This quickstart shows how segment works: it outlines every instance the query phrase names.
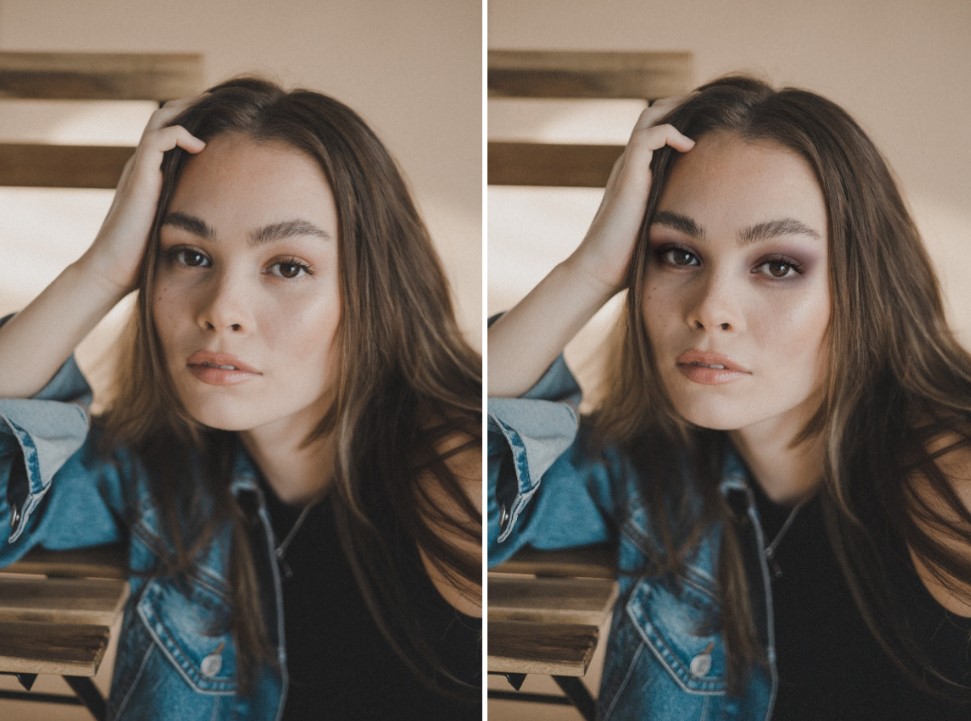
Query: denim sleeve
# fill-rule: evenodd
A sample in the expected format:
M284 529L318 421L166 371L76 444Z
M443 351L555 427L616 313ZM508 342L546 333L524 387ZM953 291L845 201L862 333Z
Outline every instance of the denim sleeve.
M525 545L548 549L592 544L606 540L611 536L613 504L611 461L607 455L599 456L587 452L577 408L580 400L580 390L561 355L536 385L520 398L492 398L488 406L488 508L489 564L494 565L508 558Z
M120 540L119 519L123 507L120 468L114 460L101 459L95 450L96 440L89 430L88 406L93 395L72 356L40 392L28 399L0 399L0 539L6 530L6 541L0 540L0 564L5 565L19 557L31 547L40 544L51 549L88 546Z

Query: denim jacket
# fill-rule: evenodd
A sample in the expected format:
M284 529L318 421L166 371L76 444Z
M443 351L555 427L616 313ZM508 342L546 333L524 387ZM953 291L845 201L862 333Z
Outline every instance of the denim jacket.
M158 561L170 546L163 534L144 474L129 453L119 452L109 461L96 454L97 434L90 430L86 408L92 394L73 359L66 363L48 385L32 399L0 399L0 528L8 529L6 542L0 541L0 566L10 564L35 545L55 550L121 542L127 544L131 592L125 608L108 706L108 719L194 721L228 719L276 720L281 716L287 683L278 568L273 555L273 535L252 461L240 454L232 487L238 500L249 493L266 535L265 557L255 559L265 587L276 590L268 602L269 630L278 650L279 665L262 669L249 696L238 693L234 643L228 628L229 592L226 567L230 537L229 528L219 534L188 581L161 574Z
M720 528L712 528L685 567L683 578L674 579L643 572L650 549L658 547L658 539L637 489L637 475L629 461L614 450L593 458L586 450L576 408L581 392L561 357L535 386L522 397L490 399L488 425L489 480L488 519L490 565L502 562L526 544L545 550L608 541L617 544L619 593L612 618L597 711L602 720L702 721L709 720L765 721L770 717L776 688L771 600L762 533L743 465L731 454L724 467L720 489L743 522L742 539L748 550L749 578L762 587L751 589L769 665L750 669L741 695L728 695L724 641L711 622L718 619L716 569L720 539Z

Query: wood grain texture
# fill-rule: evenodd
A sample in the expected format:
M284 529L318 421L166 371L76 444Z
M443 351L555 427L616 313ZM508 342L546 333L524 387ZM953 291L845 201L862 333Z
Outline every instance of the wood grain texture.
M0 621L0 671L12 673L26 673L83 676L92 676L96 674L108 645L109 629L103 626L64 624L51 624L17 621Z
M488 55L488 91L490 97L575 98L632 98L655 99L683 94L693 87L693 55L689 52L564 52L542 51L490 51Z
M112 545L90 548L52 551L40 548L33 549L19 561L5 568L0 569L0 573L32 574L56 577L126 579L128 575L125 547L118 545Z
M595 579L535 578L515 576L504 576L490 572L488 594L488 611L490 620L510 620L529 621L542 624L553 623L579 624L599 626L611 611L617 595L617 585L613 580Z
M30 99L143 100L161 101L196 94L203 90L202 55L183 53L173 54L0 52L0 97Z
M0 620L57 624L86 624L110 626L121 612L128 593L128 585L125 581L106 579L56 579L8 576L0 577ZM0 646L5 641L0 637Z
M488 672L493 673L537 673L551 675L582 677L587 671L597 643L599 631L596 626L569 624L541 625L511 621L495 621L490 617L488 633Z
M77 146L16 143L0 144L0 186L82 188L112 189L116 187L125 163L134 152L134 147L104 146Z
M488 143L488 184L498 186L582 187L601 188L605 187L614 163L624 150L624 146L604 145L574 145L493 141Z
M522 549L512 558L491 570L498 573L561 577L612 579L616 578L616 549L606 544L585 547L553 550Z

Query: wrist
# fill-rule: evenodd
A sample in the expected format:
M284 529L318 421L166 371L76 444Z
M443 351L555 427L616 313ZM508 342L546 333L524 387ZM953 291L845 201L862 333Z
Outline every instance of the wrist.
M571 287L577 288L601 304L605 303L620 290L622 284L608 278L602 273L597 272L600 265L595 259L586 257L579 248L560 264L561 271L569 280Z
M133 284L128 283L126 279L122 280L97 258L88 251L77 260L65 269L65 275L71 278L78 286L93 294L96 299L108 307L113 307L133 289Z

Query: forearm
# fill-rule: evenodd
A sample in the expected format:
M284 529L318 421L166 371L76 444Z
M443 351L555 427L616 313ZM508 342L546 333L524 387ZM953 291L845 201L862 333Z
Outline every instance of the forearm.
M107 313L125 295L118 286L108 282L89 270L83 258L68 267L30 304L0 328L0 398L24 398L32 396L42 389L78 345Z
M488 383L490 396L511 397L520 395L532 387L580 329L614 293L615 289L604 284L585 271L575 255L558 265L521 301L488 329Z

